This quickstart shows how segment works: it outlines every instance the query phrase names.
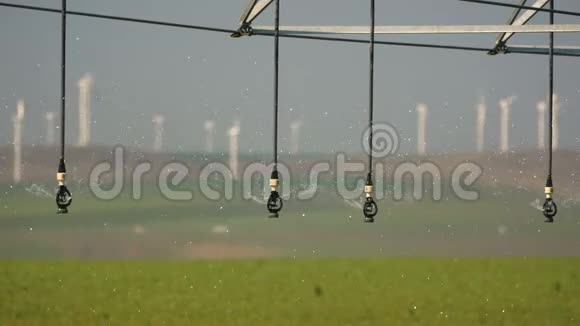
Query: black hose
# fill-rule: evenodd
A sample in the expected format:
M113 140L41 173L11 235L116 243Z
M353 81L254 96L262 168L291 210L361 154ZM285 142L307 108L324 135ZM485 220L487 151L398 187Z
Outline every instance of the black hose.
M63 162L65 159L65 141L66 132L65 134L66 120L66 107L65 109L66 101L66 23L66 0L62 0L61 21L61 86L60 95L61 93L60 131L60 158Z
M62 0L61 17L61 90L60 95L61 99L60 134L60 156L57 173L57 179L59 187L56 196L56 202L58 209L57 213L62 214L68 213L68 208L72 202L72 196L65 183L66 170L65 159L66 131L66 60L66 30L67 32L66 17L67 13L66 6L66 0Z
M280 34L279 36L280 17L279 19L280 11L280 0L275 0L275 32L274 36L275 40L274 51L274 111L273 120L273 149L274 171L277 171L278 157L278 122L279 100L279 42Z
M369 133L369 137L368 141L369 145L368 161L369 167L369 176L373 175L372 174L373 152L373 125L374 103L374 64L375 30L375 0L371 0L371 9L370 13L371 23L370 37L369 48L369 119L368 123Z
M280 35L279 31L280 21L280 0L275 0L275 7L274 56L274 82L273 125L273 168L270 179L270 187L271 191L266 206L270 213L269 218L279 218L279 213L283 207L283 201L278 191L279 182L278 165L278 124L279 120L278 116L279 110L279 43Z
M549 119L548 117L549 125L549 152L548 173L548 177L551 178L552 174L553 150L553 127L554 95L554 33L550 31L549 42ZM554 23L554 14L553 10L550 14L550 24L553 25ZM550 1L550 8L553 9L554 7L554 0Z
M369 52L369 103L368 128L369 132L368 145L368 171L365 188L365 194L366 198L363 207L363 215L364 213L366 223L374 223L374 218L378 212L378 208L376 203L373 198L374 187L372 174L373 168L373 130L374 116L373 118L374 110L374 59L375 55L374 51L375 41L375 0L371 0L370 5L370 29Z
M553 154L553 128L554 120L553 122L554 100L554 33L550 31L549 42L549 93L548 97L549 105L549 142L548 149L549 147L548 168L548 174L545 189L546 199L543 206L543 213L545 217L545 222L552 223L558 211L557 206L553 199L553 195L554 191L553 186L552 172ZM554 13L553 10L550 14L550 24L554 25ZM550 5L551 9L554 10L554 0L551 0Z

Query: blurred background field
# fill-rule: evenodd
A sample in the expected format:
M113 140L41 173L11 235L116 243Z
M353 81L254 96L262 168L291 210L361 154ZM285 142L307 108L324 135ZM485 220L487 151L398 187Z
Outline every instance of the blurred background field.
M82 151L71 150L71 163L75 164L69 183L74 199L69 215L55 215L54 190L50 180L52 160L37 158L44 152L37 150L24 157L37 164L27 169L43 176L38 182L6 187L0 198L0 258L190 258L263 257L367 257L392 255L451 256L525 255L530 256L577 256L580 252L580 211L578 175L580 153L558 152L555 179L558 185L556 196L560 211L555 224L545 224L539 208L542 202L543 170L535 167L542 158L535 153L430 156L418 158L410 156L397 160L384 160L387 180L385 184L386 198L379 201L380 213L375 224L370 225L362 223L362 213L355 201L346 201L339 196L336 189L336 178L329 175L319 181L319 191L313 199L303 201L296 198L296 191L307 188L306 171L314 162L331 161L332 156L310 155L283 159L293 172L292 197L286 201L280 220L269 219L262 198L268 193L256 186L253 199L243 199L239 182L234 187L234 199L213 201L204 197L196 181L196 173L206 162L202 154L128 154L125 170L130 172L136 163L142 161L153 162L153 171L145 177L142 199L131 199L131 188L128 182L120 196L112 200L100 200L93 195L87 185L89 167L103 161L112 161L112 156L104 150L90 150L93 156L83 155ZM389 182L393 167L402 162L432 162L441 168L443 189L441 201L432 200L431 186L425 187L423 200L413 200L411 178L405 179L406 195L403 200L395 201L392 194L394 185ZM177 201L164 198L154 181L163 163L177 161L188 165L191 174L178 188L193 191L193 201ZM478 201L461 201L450 190L447 172L463 161L478 162L485 173L472 188L481 194ZM240 161L242 166L262 159L256 156ZM363 175L354 174L344 184L350 185ZM108 189L111 175L104 175L103 189Z

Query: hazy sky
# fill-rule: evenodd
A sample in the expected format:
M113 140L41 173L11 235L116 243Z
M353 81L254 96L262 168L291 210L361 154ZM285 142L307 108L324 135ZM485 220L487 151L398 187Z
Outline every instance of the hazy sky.
M179 29L69 16L68 47L69 141L76 141L78 90L75 82L86 73L92 74L95 80L93 103L93 141L102 144L120 144L150 148L152 140L152 115L162 112L166 117L166 142L171 148L187 150L203 149L204 119L216 119L219 136L216 141L219 148L226 148L225 130L237 119L241 119L241 144L244 150L269 151L271 147L273 39L268 37L232 39L226 34ZM479 97L484 96L488 105L487 148L497 148L499 119L498 99L513 95L519 96L512 110L512 146L535 146L536 105L547 93L547 57L528 55L487 56L479 53L378 46L376 56L376 119L396 124L403 139L403 150L415 148L416 104L422 101L429 106L428 149L432 151L466 151L474 148L475 106ZM281 39L281 150L288 150L289 122L303 120L302 149L306 151L360 150L360 137L367 119L368 93L368 47L364 45ZM42 144L44 134L43 113L59 109L59 15L0 7L0 144L10 144L12 139L11 117L16 109L16 101L21 98L26 101L25 142ZM246 0L68 0L69 9L74 10L228 28L236 28ZM378 0L377 5L377 24L503 24L512 10L459 2L455 0ZM339 25L367 25L369 18L367 1L326 0L282 0L281 24ZM556 58L556 89L562 100L561 142L568 148L580 149L580 131L577 126L580 119L580 58ZM496 35L378 37L384 39L492 46ZM512 40L512 44L547 44L547 35L520 36ZM556 39L557 45L579 45L579 34L560 35ZM578 0L558 0L557 8L580 11ZM12 1L58 8L61 1ZM255 24L273 24L271 7ZM557 16L558 23L579 21L577 17ZM532 22L546 23L548 14L540 14Z

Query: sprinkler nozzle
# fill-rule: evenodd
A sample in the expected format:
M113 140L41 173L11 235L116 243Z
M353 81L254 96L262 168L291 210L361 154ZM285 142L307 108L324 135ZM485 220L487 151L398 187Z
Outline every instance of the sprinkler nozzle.
M545 191L546 199L543 205L543 213L546 219L545 222L550 223L554 222L554 218L558 212L557 206L553 199L553 184L551 176L549 176L546 184Z
M374 223L374 217L377 215L378 211L378 207L376 203L372 197L367 197L365 203L363 207L363 213L365 217L365 218L364 222L369 223Z
M57 180L59 187L56 196L56 202L58 209L56 214L64 214L68 213L68 208L72 202L72 196L65 184L66 174L66 168L65 164L64 159L60 159L57 175Z
M64 214L68 213L68 207L71 205L72 201L72 196L70 192L65 185L60 185L56 196L56 203L58 208L57 213L60 214Z
M278 171L274 170L271 176L269 185L270 185L271 192L267 202L267 208L270 213L269 218L279 218L279 213L283 207L283 201L280 195L277 190L279 185Z
M378 212L378 206L374 200L372 195L374 191L374 187L372 181L372 176L370 172L367 176L367 181L364 189L366 198L365 202L363 206L363 213L365 217L365 223L374 223L374 218Z

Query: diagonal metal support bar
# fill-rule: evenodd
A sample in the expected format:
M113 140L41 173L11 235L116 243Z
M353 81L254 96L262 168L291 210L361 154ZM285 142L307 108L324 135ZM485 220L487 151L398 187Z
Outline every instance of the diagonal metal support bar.
M529 9L524 12L520 17L513 21L511 25L518 26L522 26L528 23L538 12L538 10L543 8L550 0L538 0L530 7L535 9ZM516 33L512 32L506 32L500 40L501 41L495 45L499 46L503 45Z
M531 6L525 6L525 2L526 1L522 0L524 3L519 5L515 4L501 2L484 0L458 0L460 1L467 2L497 6L514 8L521 9L530 9L535 11L551 13L574 16L580 16L580 12L576 12L561 10L557 10L538 8Z
M250 0L249 4L244 11L240 19L240 25L248 25L252 23L254 19L256 19L274 0Z
M523 8L518 8L514 9L512 14L510 18L508 20L506 24L508 25L512 25L515 21L519 15L522 9ZM500 34L499 34L495 41L496 47L502 44L502 40L506 34L505 32ZM528 0L520 0L520 6L522 6L526 4Z

